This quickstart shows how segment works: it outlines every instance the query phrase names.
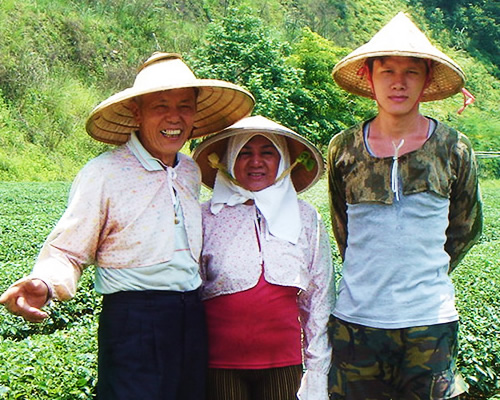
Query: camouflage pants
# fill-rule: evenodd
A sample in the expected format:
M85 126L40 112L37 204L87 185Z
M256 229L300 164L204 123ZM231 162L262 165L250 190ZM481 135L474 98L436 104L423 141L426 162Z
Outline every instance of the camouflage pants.
M339 400L429 400L452 399L467 390L467 385L455 369L455 358L457 353L458 331L458 322L400 329L379 329L348 323L331 316L328 329L333 349L331 370L329 376L329 385L330 399Z

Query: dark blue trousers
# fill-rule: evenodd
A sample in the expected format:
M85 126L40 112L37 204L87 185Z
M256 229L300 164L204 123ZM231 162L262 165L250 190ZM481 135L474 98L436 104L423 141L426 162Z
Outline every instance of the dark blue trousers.
M207 366L207 338L203 305L196 292L136 291L138 292L122 292L104 296L99 323L98 344L98 372L97 395L98 400L203 400L205 396L205 386Z

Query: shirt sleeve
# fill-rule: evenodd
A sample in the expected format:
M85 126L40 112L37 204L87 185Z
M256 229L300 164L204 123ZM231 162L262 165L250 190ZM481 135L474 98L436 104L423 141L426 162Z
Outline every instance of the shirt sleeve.
M340 136L338 135L332 139L329 146L327 162L329 199L330 205L330 211L332 224L332 228L336 241L338 250L343 261L347 244L347 205L345 193L345 189L341 172L337 165L337 155L339 150Z
M75 295L78 281L85 267L94 263L99 242L100 234L104 223L105 215L101 198L103 187L100 174L90 173L84 169L79 174L73 183L69 197L68 206L63 215L47 238L40 252L34 267L29 277L43 280L49 287L52 297L58 300L66 300L71 298Z
M300 318L304 336L303 343L304 363L307 371L302 380L298 395L301 400L327 400L327 375L330 367L331 357L331 347L327 334L327 325L329 316L333 309L335 294L335 283L333 267L331 257L331 249L329 237L320 215L316 212L316 219L315 250L313 259L309 269L311 279L307 289L299 294L299 306Z
M449 221L449 225L446 232L447 240L445 245L445 249L450 256L450 272L455 268L470 249L478 240L481 234L483 222L482 205L478 180L477 166L473 150L470 142L464 135L460 134L459 141L452 154L452 165L456 174L456 179L452 185L450 198Z

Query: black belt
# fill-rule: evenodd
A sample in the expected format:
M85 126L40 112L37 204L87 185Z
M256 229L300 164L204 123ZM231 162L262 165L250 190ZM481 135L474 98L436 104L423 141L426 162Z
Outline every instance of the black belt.
M199 299L199 294L198 290L182 292L178 291L148 290L142 290L138 291L124 291L103 295L103 304L110 303L108 304L117 303L132 303L155 302L165 300L168 298L178 298L181 300L186 300Z

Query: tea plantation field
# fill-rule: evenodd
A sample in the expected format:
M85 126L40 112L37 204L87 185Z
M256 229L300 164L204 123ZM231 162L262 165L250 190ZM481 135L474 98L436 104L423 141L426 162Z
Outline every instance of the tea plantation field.
M96 382L97 318L100 307L100 300L93 290L93 267L83 273L77 297L69 302L49 305L50 318L42 324L30 324L0 308L0 399L59 400L92 399ZM452 275L457 289L457 303L461 316L461 345L459 357L459 368L471 387L466 399L500 399L500 215L500 181L484 181L482 185L485 219L485 228L480 243L475 246ZM4 291L11 283L28 273L44 240L64 210L70 185L66 183L31 183L0 183L0 292ZM329 227L328 203L326 185L324 180L301 196L317 207ZM341 271L338 257L334 256L337 272ZM202 198L207 198L208 194L205 190ZM332 250L335 256L335 248L332 241Z

